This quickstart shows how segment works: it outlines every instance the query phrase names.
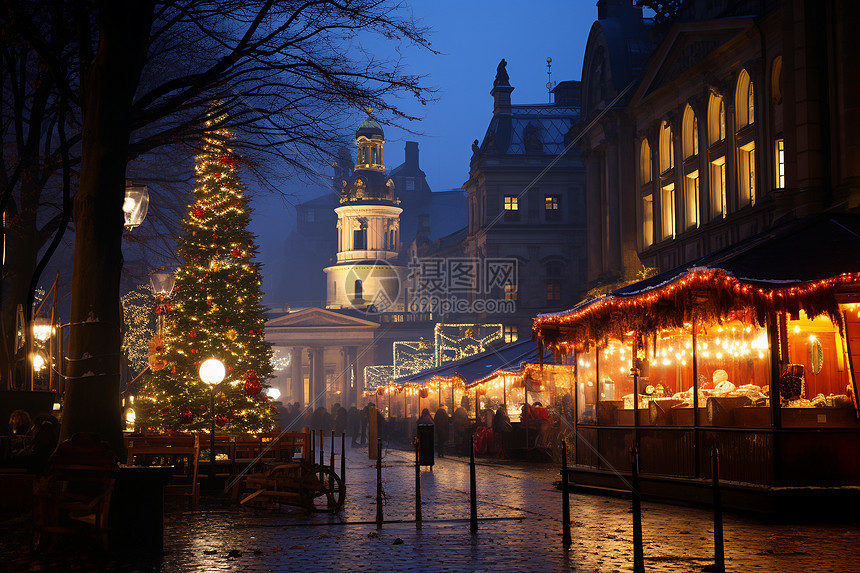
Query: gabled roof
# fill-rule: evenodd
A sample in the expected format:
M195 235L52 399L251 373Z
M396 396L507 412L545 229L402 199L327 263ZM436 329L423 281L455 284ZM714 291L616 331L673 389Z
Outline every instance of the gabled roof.
M688 70L699 65L709 65L709 62L717 62L729 47L732 41L754 25L753 18L725 18L715 20L682 22L674 25L650 59L640 82L631 100L633 102L647 98L651 94L669 85Z
M282 328L328 328L333 329L346 328L357 328L374 329L378 328L379 324L368 320L320 308L313 307L290 313L267 321L265 329Z

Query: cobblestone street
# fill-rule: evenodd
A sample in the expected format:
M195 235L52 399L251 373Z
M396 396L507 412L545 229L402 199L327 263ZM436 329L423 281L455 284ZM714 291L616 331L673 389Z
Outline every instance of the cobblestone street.
M423 529L417 532L414 520L414 454L392 448L384 452L383 473L385 525L376 528L375 463L367 458L366 449L348 451L346 508L342 514L308 516L295 509L269 510L203 502L200 512L170 509L165 522L165 555L159 563L77 560L69 548L44 560L30 560L27 550L28 524L2 528L2 571L72 570L193 572L236 571L558 571L619 572L632 570L632 538L630 500L577 493L572 496L573 547L565 552L561 542L561 494L552 483L559 479L558 468L551 465L480 459L477 470L479 530L475 536L469 533L469 460L455 457L439 458L432 472L422 468ZM774 523L726 513L724 520L728 572L782 572L807 571L842 573L860 571L856 541L860 528L855 524L817 525ZM646 570L650 572L697 572L712 563L712 514L709 510L644 502L643 507Z

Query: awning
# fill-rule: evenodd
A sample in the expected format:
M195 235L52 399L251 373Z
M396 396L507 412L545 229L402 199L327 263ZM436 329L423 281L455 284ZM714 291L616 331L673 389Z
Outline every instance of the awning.
M538 315L533 324L533 335L543 347L585 349L608 336L618 338L630 331L650 332L665 328L677 328L694 320L718 320L738 311L752 313L754 319L763 325L769 313L786 312L794 316L802 309L810 316L826 314L841 327L841 318L835 294L838 289L860 286L860 215L841 213L799 219L675 269L621 288L599 299L584 302L567 311Z
M412 384L425 385L436 379L448 379L456 377L467 386L490 376L498 370L519 370L523 363L535 363L539 362L538 345L534 340L520 340L452 362L414 374L396 379L393 383L403 385ZM552 363L552 353L545 351L544 362Z

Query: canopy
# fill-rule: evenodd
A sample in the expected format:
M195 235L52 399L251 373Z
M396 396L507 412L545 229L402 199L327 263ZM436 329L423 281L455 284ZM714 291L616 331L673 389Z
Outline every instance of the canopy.
M539 362L538 343L532 340L523 340L506 344L497 348L488 350L474 355L414 374L396 379L393 383L402 385L411 384L425 385L435 378L447 378L458 377L467 387L475 382L485 379L498 370L519 370L523 363L535 363ZM552 355L549 351L544 353L543 362L552 363Z
M841 213L799 219L675 269L621 288L601 298L581 303L568 311L538 315L533 324L533 333L541 345L557 349L584 349L607 337L619 338L631 331L649 332L665 328L676 328L696 320L720 320L735 312L751 313L756 321L763 325L770 314L784 311L795 317L802 308L810 317L826 313L841 328L842 322L835 294L838 289L860 285L860 215Z

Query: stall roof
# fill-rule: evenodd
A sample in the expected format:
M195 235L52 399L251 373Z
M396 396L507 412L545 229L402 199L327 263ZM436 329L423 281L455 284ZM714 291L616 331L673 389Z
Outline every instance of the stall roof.
M739 307L753 309L759 322L763 323L768 312L789 312L793 314L802 308L815 315L826 313L838 321L835 293L837 288L860 280L860 215L854 213L838 213L799 218L732 246L653 277L618 289L602 298L581 303L567 311L537 315L533 330L542 343L573 342L578 348L584 340L586 345L605 336L636 329L644 331L680 325L696 316L703 318L718 318Z
M487 377L501 369L518 369L522 363L538 363L538 343L532 340L522 340L514 342L430 369L397 379L394 383L403 384L426 384L434 377L449 377L457 375L461 377L467 385ZM544 363L553 363L552 354L545 350Z

